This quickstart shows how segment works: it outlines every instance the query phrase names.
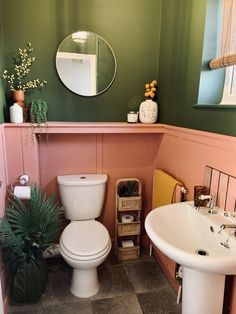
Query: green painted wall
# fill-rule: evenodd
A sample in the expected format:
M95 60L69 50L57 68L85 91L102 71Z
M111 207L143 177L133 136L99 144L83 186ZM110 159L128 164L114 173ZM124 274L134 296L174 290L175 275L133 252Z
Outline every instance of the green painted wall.
M205 19L207 0L166 0L162 2L162 14L161 37L160 49L159 72L160 93L158 99L160 110L160 121L164 123L186 127L231 135L236 135L236 109L232 108L231 109L207 108L203 106L193 107L197 103L198 97L198 91L202 60Z
M5 98L5 94L2 82L0 79L0 123L3 123L4 121L4 116ZM3 40L2 23L2 17L0 14L0 67L1 69L4 65L3 58ZM0 12L2 12L2 0L0 0Z
M33 97L41 97L47 99L49 106L49 121L125 121L127 111L131 109L138 109L140 103L143 98L144 83L156 78L159 84L159 122L224 134L236 135L236 109L207 108L202 106L194 107L198 100L198 90L202 63L205 19L207 2L212 0L133 0L123 1L97 0L0 0L2 21L0 31L3 35L0 44L0 67L4 56L5 67L9 66L11 59L17 49L30 41L35 49L37 60L32 69L32 76L48 80L48 85L39 93L29 96L27 102ZM107 92L95 97L81 97L67 90L58 78L55 67L55 56L57 48L62 40L68 35L79 30L86 30L94 32L102 36L110 43L114 50L117 58L117 73L114 83ZM2 90L0 86L0 110L4 103ZM0 112L0 122L2 117Z
M128 109L138 109L140 103L144 98L144 83L157 78L158 67L162 0L130 0L126 1L104 0L7 0L1 0L3 5L1 11L3 26L4 56L6 68L10 65L11 57L19 47L23 47L28 42L32 43L37 59L32 68L33 77L49 80L47 85L40 93L36 93L30 98L38 96L47 99L49 107L49 120L58 121L125 121ZM58 78L55 67L55 56L57 48L62 40L68 35L79 30L86 30L94 32L105 38L113 48L117 59L117 74L114 82L108 91L96 97L81 97L67 90Z

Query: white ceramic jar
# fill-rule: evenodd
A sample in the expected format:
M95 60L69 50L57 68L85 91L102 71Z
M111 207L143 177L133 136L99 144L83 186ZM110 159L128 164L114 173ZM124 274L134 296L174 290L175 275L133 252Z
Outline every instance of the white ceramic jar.
M23 123L23 110L21 106L19 105L17 104L19 103L14 103L10 108L10 122L13 123Z
M129 111L127 115L127 122L130 123L137 123L138 121L138 112L133 111Z
M157 121L158 111L158 106L156 102L151 99L147 99L141 103L139 110L139 118L141 123L151 124L156 122Z

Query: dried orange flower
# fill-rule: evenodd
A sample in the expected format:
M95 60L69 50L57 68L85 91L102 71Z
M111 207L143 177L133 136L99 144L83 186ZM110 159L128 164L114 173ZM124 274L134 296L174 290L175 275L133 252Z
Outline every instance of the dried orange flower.
M150 83L146 83L145 86L145 95L144 93L145 97L146 97L150 99L150 98L154 98L156 94L157 90L156 85L157 87L157 82L158 81L154 80Z

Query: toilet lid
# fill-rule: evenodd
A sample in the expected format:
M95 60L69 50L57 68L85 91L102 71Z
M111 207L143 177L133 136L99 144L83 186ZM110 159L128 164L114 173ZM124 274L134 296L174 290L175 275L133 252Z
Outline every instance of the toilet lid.
M72 254L82 256L86 256L95 255L103 251L109 245L110 239L109 234L106 228L99 222L94 220L90 221L84 220L86 221L81 221L71 222L64 230L62 234L61 239L62 244L66 249L68 251Z

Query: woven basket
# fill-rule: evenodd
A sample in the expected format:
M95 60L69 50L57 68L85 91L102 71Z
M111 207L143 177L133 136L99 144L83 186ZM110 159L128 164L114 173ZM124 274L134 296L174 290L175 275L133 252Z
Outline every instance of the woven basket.
M141 183L138 179L134 178L125 178L117 181L116 188L116 190L117 192L120 186L130 182L136 182L138 186L138 192L137 190L138 196L134 196L120 197L117 193L117 208L119 211L136 210L141 210L142 199L141 196Z
M139 235L140 233L140 222L134 222L130 223L118 223L117 229L118 231L118 236L122 236L135 235Z
M141 196L131 197L121 197L117 196L118 202L118 209L119 211L134 210L141 210L141 206L142 200Z
M137 246L122 248L124 247L118 247L118 260L124 260L137 259L139 258L140 250L140 246L137 245Z

